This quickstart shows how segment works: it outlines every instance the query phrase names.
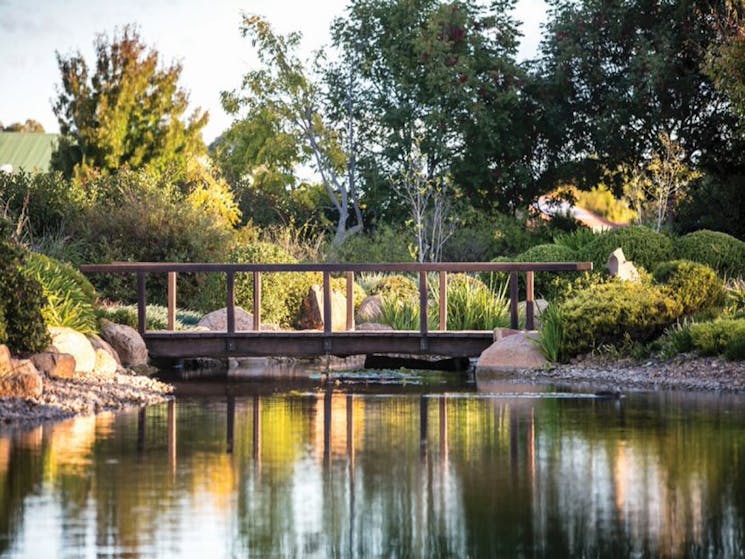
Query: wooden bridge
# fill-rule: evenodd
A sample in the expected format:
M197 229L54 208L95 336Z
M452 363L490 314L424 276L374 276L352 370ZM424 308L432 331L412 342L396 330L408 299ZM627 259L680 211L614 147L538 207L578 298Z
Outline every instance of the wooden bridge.
M524 273L526 281L526 329L534 329L534 273L592 270L591 262L522 263L498 263L486 262L464 263L439 263L319 264L230 264L190 263L120 263L80 266L83 273L137 274L138 328L146 343L151 356L161 358L278 356L303 357L326 355L345 356L359 354L426 354L458 357L478 355L493 342L493 331L454 331L447 328L447 286L449 273L501 272L509 274L510 316L511 328L518 328L518 274ZM355 329L353 299L354 275L367 272L414 274L418 276L420 322L418 331L372 331ZM299 272L321 272L323 279L323 331L261 331L261 276L265 273L294 273ZM178 273L220 273L226 275L227 330L223 331L175 331L177 277ZM168 274L168 331L146 331L146 277L153 274ZM253 329L249 331L235 331L235 277L237 273L253 273ZM346 276L346 331L332 331L331 282L332 274ZM428 326L428 281L439 281L439 330L430 330Z

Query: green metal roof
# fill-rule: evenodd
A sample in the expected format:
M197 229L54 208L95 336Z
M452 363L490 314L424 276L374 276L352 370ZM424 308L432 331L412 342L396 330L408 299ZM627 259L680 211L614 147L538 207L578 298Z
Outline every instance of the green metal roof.
M22 169L26 171L49 171L51 156L56 146L58 134L34 133L2 132L0 136L0 166L10 164L14 171Z

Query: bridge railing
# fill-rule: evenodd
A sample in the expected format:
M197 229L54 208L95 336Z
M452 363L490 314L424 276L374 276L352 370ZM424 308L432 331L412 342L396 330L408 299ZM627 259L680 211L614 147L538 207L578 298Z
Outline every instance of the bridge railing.
M447 277L449 273L459 273L500 272L509 274L510 321L512 329L518 327L518 304L519 300L518 275L524 272L526 281L526 329L533 329L535 316L534 301L534 272L562 272L592 270L592 262L528 262L524 263L494 262L387 263L362 264L256 264L127 262L121 263L84 265L79 268L83 273L136 274L137 284L138 330L143 335L146 330L146 275L168 273L168 330L175 330L177 278L178 273L222 273L226 275L227 334L235 334L235 273L253 273L253 331L259 331L261 327L261 275L265 273L320 272L323 278L323 314L324 334L328 336L332 334L331 287L331 274L346 274L346 323L348 331L354 329L353 287L355 274L367 272L378 272L418 274L420 318L419 334L424 340L428 332L428 275L436 273L439 281L439 331L447 331Z

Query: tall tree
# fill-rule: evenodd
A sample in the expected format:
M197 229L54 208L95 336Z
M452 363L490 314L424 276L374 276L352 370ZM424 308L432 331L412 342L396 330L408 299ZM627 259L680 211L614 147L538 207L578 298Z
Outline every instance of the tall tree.
M722 9L723 2L639 0L550 0L550 20L545 31L536 90L541 101L541 128L543 136L545 178L549 182L559 178L574 178L594 185L603 172L644 168L654 154L663 148L660 137L673 138L686 153L687 163L701 165L729 151L735 120L725 99L702 70L706 54L716 35L711 23L716 11Z
M451 172L455 181L474 202L491 207L513 208L530 196L531 109L519 92L524 75L514 59L519 39L518 25L510 14L515 0L495 0L486 6L471 0L357 0L349 6L346 17L335 22L332 29L333 43L342 54L340 68L329 74L333 105L344 108L348 95L349 75L355 80L357 130L362 157L361 164L369 176L392 175L392 170L412 159L409 153L416 137L420 139L422 152L427 154L425 173L430 178ZM388 190L383 190L373 204L386 205ZM366 193L371 195L371 184L365 184Z
M132 169L147 167L159 169L174 165L184 169L189 158L206 150L200 132L207 122L208 114L197 109L186 120L182 120L188 106L188 94L177 85L182 68L178 62L162 68L159 64L159 53L154 49L147 49L134 26L127 26L110 40L105 34L98 35L95 41L95 69L92 73L81 53L68 57L56 53L62 80L53 108L59 122L62 137L52 162L54 168L63 171L68 177L74 174L81 176L95 169L105 174L113 172L125 165Z
M333 244L341 244L349 236L363 229L363 222L356 185L355 156L353 149L345 149L339 141L339 131L331 128L323 119L320 88L296 53L301 37L297 32L284 37L275 33L268 22L258 16L245 16L241 29L242 34L251 38L263 67L244 75L242 91L223 92L223 105L228 112L239 115L243 109L243 119L255 122L266 116L275 125L277 137L294 138L319 173L338 217L333 240Z

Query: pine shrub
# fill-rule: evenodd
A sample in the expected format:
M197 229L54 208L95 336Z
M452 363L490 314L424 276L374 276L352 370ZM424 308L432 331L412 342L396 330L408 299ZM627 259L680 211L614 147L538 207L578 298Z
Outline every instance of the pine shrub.
M679 237L675 242L675 253L677 258L689 260L710 266L720 274L729 277L745 276L745 243L727 234L708 230L701 230Z
M609 230L597 235L593 241L582 248L579 253L580 260L592 261L595 269L599 271L606 269L607 261L611 253L618 248L622 248L626 259L651 271L658 263L670 260L673 253L673 244L671 239L665 235L643 226L632 226Z

